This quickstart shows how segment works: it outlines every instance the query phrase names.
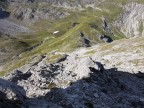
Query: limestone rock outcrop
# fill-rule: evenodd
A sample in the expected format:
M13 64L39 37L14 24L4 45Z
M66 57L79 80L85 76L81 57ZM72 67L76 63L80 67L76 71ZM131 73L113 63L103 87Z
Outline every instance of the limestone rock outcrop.
M14 88L18 86L21 86L25 92L26 97L22 103L19 103L19 108L25 108L29 107L33 108L37 107L38 108L79 108L83 107L86 108L90 108L101 107L99 108L108 107L123 107L125 108L138 107L142 108L144 101L143 88L144 81L142 77L140 78L138 74L132 74L116 70L117 68L106 69L104 65L99 62L93 57L85 57L81 58L80 56L75 53L71 53L73 54L68 55L66 59L62 61L51 64L43 64L42 62L30 67L28 71L24 71L16 70L3 78L10 81L11 81L10 85L8 83L1 87L0 93L6 93L9 99L23 99L22 96L24 94L20 92L18 88ZM19 97L15 97L12 92L10 95L9 92L4 90L5 87L12 87L11 90L14 90L18 94L20 93ZM0 85L4 85L5 80L0 80ZM15 86L13 86L11 83L15 83ZM15 105L15 103L12 104ZM142 74L144 73L139 73Z
M124 10L123 15L122 13L120 20L119 18L118 23L119 21L118 26L120 29L125 35L125 36L130 37L135 37L144 36L144 6L143 4L139 4L134 2L135 3L131 3L124 6Z

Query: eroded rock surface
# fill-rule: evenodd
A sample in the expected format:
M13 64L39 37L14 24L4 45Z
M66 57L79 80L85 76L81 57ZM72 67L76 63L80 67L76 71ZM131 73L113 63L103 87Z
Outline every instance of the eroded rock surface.
M144 79L140 78L138 74L132 74L116 70L118 68L104 69L105 66L96 60L96 58L86 57L81 58L80 56L75 53L71 53L73 54L68 55L66 59L60 62L51 64L45 64L41 62L36 65L31 66L28 71L23 72L19 70L12 72L3 78L10 81L16 85L14 86L21 86L25 92L26 98L21 105L21 108L36 108L34 107L41 108L80 108L84 107L85 108L92 108L101 107L99 108L108 107L117 107L132 108L137 107L142 108L144 104L144 96L143 92L144 86ZM0 90L4 93L6 93L9 91L3 91L4 87ZM11 99L10 97L14 98L14 95L7 96ZM3 83L2 79L0 83ZM20 97L23 94L21 93Z
M119 25L118 25L123 33L125 34L125 36L129 37L140 36L144 36L144 29L143 31L144 25L143 27L144 23L144 6L143 4L133 3L129 3L131 4L126 4L128 5L124 6L124 12L122 16L121 15L121 20L117 21L119 22Z

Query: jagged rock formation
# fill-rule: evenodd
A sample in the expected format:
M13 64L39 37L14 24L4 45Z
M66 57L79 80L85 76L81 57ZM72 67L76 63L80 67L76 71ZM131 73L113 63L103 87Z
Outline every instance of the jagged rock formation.
M144 23L144 6L143 4L131 3L124 6L124 11L122 16L120 17L122 18L121 21L118 26L119 26L122 32L128 37L140 36L144 36L144 25L143 27Z
M65 60L58 63L50 64L45 64L41 63L31 67L30 66L29 70L24 72L16 70L5 77L8 80L23 88L25 90L27 99L26 99L20 103L21 107L20 108L34 107L41 108L68 108L66 107L75 108L82 108L80 107L89 108L101 107L99 108L108 107L118 107L131 108L138 107L142 108L144 104L143 86L144 82L143 78L139 78L138 75L134 75L127 73L119 71L115 68L111 69L104 69L104 65L99 62L95 61L95 59L87 57L82 58L78 55L74 53L75 54L68 55ZM8 92L0 90L3 93ZM16 103L11 104L16 106ZM9 84L5 84L6 87ZM3 83L2 79L0 82ZM0 86L1 87L3 90L3 86ZM10 95L12 97L14 96Z

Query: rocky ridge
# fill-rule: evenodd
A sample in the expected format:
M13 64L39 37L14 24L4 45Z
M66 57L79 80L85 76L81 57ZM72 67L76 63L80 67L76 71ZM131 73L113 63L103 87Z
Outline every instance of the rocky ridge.
M18 70L13 73L5 78L6 79L18 85L19 85L25 90L27 98L23 100L19 99L20 103L16 102L11 104L15 107L18 103L18 107L21 108L31 107L33 108L37 106L39 108L49 108L53 107L62 108L68 107L75 108L85 107L86 108L92 106L90 107L94 108L98 106L101 108L104 107L134 107L138 107L142 108L143 104L143 96L142 92L144 88L143 87L143 79L139 78L142 75L136 74L138 75L134 75L127 73L119 72L116 68L112 69L103 69L102 67L96 68L99 66L94 64L97 63L97 62L89 58L85 58L79 61L80 64L81 62L81 67L75 67L79 69L76 69L78 73L75 73L74 71L68 72L70 71L64 71L67 70L67 67L63 68L61 64L53 64L45 66L45 65L41 66L41 68L37 69L37 67L31 67L35 69L35 70L30 69L30 70L24 73ZM58 66L59 70L55 70ZM71 68L68 69L71 70Z
M143 86L144 80L143 81L144 76L143 72L144 70L139 71L138 67L134 74L131 70L127 71L121 71L121 68L118 67L106 62L107 61L105 57L100 57L99 54L95 54L93 51L98 50L99 46L94 46L88 49L83 48L71 53L71 54L67 53L64 57L52 64L46 61L47 56L43 57L39 62L29 65L25 70L23 67L16 70L10 73L3 77L7 82L12 83L19 87L20 86L25 92L21 93L22 96L24 95L25 98L22 97L17 99L21 102L19 103L13 103L10 105L16 106L16 105L20 108L24 108L28 107L35 108L35 107L40 108L69 108L92 108L101 107L99 108L108 107L116 107L133 108L137 107L142 108L144 104ZM123 57L128 60L135 53L132 48L128 52L130 51L131 55L125 55L125 57L121 51L116 55L120 57L119 60ZM124 45L126 45L128 41L133 41L136 39L132 39L128 40L124 40L120 45L116 42L110 44L116 44L115 47ZM137 47L143 43L138 43L140 41L137 40L134 45ZM144 51L141 47L141 52L137 52L138 55L142 57L141 55ZM8 92L2 91L2 93L6 94ZM15 93L18 92L16 87ZM113 58L113 62L117 61ZM7 100L13 101L11 98ZM140 38L141 41L144 38ZM11 87L10 90L14 90ZM5 103L1 103L0 105L2 105ZM93 52L92 55L91 54L90 52ZM137 57L134 59L138 59ZM105 63L103 59L105 59ZM134 66L137 67L139 66Z

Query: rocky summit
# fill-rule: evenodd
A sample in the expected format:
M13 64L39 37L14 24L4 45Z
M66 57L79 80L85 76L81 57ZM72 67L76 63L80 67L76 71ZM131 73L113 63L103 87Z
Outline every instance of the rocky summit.
M144 0L64 0L1 0L0 3L0 108L144 108L144 31Z

